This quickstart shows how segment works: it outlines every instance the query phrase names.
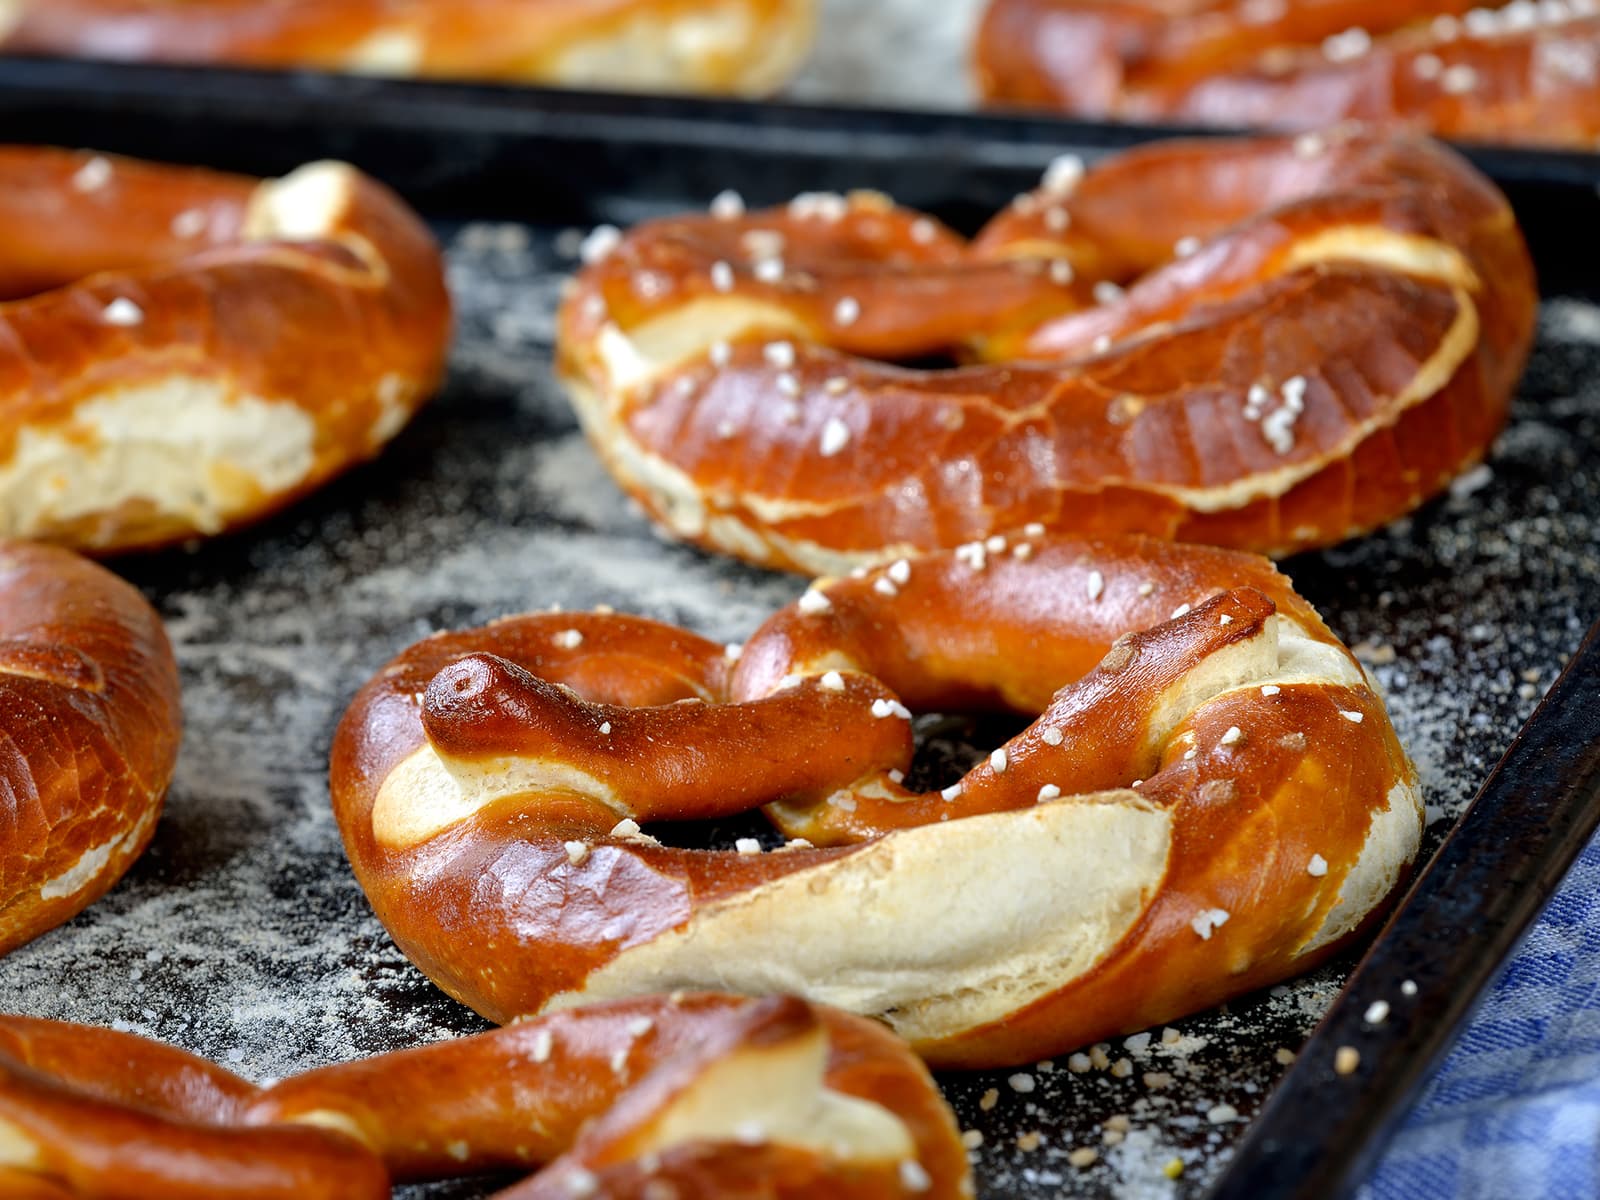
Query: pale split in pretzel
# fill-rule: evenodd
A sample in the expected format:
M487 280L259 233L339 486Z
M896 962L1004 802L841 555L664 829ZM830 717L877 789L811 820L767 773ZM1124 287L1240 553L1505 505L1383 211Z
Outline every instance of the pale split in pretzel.
M786 208L751 214L725 201L711 214L652 221L622 237L599 238L561 313L558 365L588 435L618 480L671 535L760 563L827 574L1037 523L1075 534L1138 532L1275 553L1334 543L1403 515L1481 457L1501 426L1530 343L1536 298L1529 259L1506 199L1453 152L1424 141L1377 139L1344 131L1311 148L1289 138L1165 143L1129 152L1090 170L1067 158L969 245L935 222L874 195L800 197ZM911 369L893 364L944 353L975 361L960 369Z
M387 76L437 76L645 90L696 91L758 95L775 90L797 71L811 48L816 17L814 0L273 0L184 0L0 0L0 51L113 59L317 68Z
M1033 529L815 584L734 652L678 628L609 613L540 614L432 638L399 655L357 697L336 735L331 776L334 806L356 874L399 946L444 989L496 1022L600 999L678 987L793 994L885 1020L931 1062L948 1065L1017 1063L1167 1020L1309 968L1379 910L1417 850L1422 824L1414 773L1363 670L1283 577L1256 556L1135 537L1074 542ZM976 709L1038 714L1035 722L939 794L908 793L912 710ZM769 854L754 839L726 852L661 846L641 824L727 816L760 806L796 840Z
M103 569L60 548L0 541L0 734L6 749L0 756L0 956L72 917L108 892L151 840L176 761L181 732L178 669L158 615L135 589Z
M990 0L975 43L978 88L990 102L1048 107L1090 117L1309 130L1340 120L1413 128L1455 138L1593 149L1600 139L1600 4L1597 0L1518 0L1492 7L1465 0L1145 0L1108 4L1095 0Z
M84 153L0 147L0 297L0 466L0 535L54 541L97 553L128 550L216 532L265 516L380 450L432 393L440 377L451 329L440 252L421 221L383 187L341 163L314 163L278 181L262 181Z
M750 999L700 994L632 1000L554 1015L479 1036L315 1070L262 1088L175 1048L122 1033L20 1017L0 1017L0 1194L51 1200L361 1200L389 1196L391 1183L543 1167L525 1182L495 1194L507 1200L714 1200L718 1197L860 1198L922 1197L951 1200L973 1194L966 1156L951 1114L922 1065L881 1025L789 998Z

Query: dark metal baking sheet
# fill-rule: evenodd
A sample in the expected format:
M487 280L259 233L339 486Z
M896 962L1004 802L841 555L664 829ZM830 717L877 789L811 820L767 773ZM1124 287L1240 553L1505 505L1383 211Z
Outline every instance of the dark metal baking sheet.
M1098 153L1180 133L1181 129L1070 121L1038 115L950 113L654 97L285 72L0 58L0 136L23 141L116 148L262 172L284 170L316 154L347 158L381 174L434 214L522 218L532 202L546 219L581 222L636 197L681 205L715 193L717 175L748 179L760 194L774 198L874 181L904 201L969 226L993 211L1064 149ZM1527 230L1548 287L1563 290L1600 277L1600 238L1586 236L1597 216L1600 153L1467 147L1465 151L1521 204L1545 214Z
M822 187L877 186L971 227L1058 152L1099 153L1123 135L1067 140L1061 125L620 99L299 77L33 63L0 67L0 137L84 145L265 172L328 153L350 158L391 180L442 222L462 324L447 390L382 458L260 529L192 550L118 564L163 608L184 664L189 732L177 782L153 849L108 899L72 924L0 962L0 1009L126 1026L178 1042L258 1078L480 1028L478 1019L437 992L394 950L351 880L328 812L324 767L331 731L351 693L396 649L427 632L533 607L614 604L738 641L801 584L657 540L619 495L583 442L549 374L554 309L577 222L626 221L736 187L758 201ZM1588 735L1564 702L1551 706L1487 796L1485 834L1467 828L1423 887L1421 913L1445 903L1462 936L1443 940L1409 908L1369 963L1352 1000L1337 999L1351 962L1175 1024L1175 1034L1108 1048L1129 1070L1075 1072L1064 1062L944 1080L965 1126L983 1137L974 1154L987 1197L1332 1194L1391 1129L1401 1101L1583 837L1595 809L1543 757ZM1376 537L1286 564L1299 585L1371 664L1424 778L1433 852L1579 641L1600 596L1600 307L1568 294L1546 304L1534 363L1496 455L1443 498ZM1584 252L1572 213L1600 211L1588 181L1555 174L1534 179L1519 197L1550 282ZM1410 976L1420 992L1377 1031L1359 1027L1364 1004ZM1284 1089L1276 1049L1296 1050L1325 1013L1331 1025ZM1336 1080L1326 1068L1327 1047L1358 1039L1364 1070ZM477 1197L487 1188L474 1183L415 1190L413 1195ZM1130 1131L1106 1145L1103 1122L1121 1115ZM1101 1158L1080 1169L1067 1156L1086 1146ZM1418 930L1432 941L1426 959L1413 959Z

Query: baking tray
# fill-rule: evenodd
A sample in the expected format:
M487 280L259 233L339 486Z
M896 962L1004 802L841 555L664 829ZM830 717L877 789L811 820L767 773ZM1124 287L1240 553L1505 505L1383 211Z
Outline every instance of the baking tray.
M322 154L347 157L399 186L433 218L448 244L461 328L446 389L383 457L259 529L188 550L118 563L163 610L183 663L189 732L171 799L152 848L111 896L65 928L0 961L0 1009L113 1025L172 1040L258 1079L482 1028L478 1018L437 991L395 951L352 880L329 815L324 770L332 729L354 690L398 648L429 632L530 608L608 603L740 641L802 583L656 540L595 461L549 375L554 311L579 224L629 221L737 188L758 203L817 188L879 187L970 229L1060 152L1094 155L1127 142L1129 130L1073 130L1059 123L703 103L216 71L31 62L0 66L0 134L269 173ZM1553 294L1511 426L1487 467L1466 475L1447 496L1380 534L1285 566L1383 684L1430 801L1429 855L1457 828L1371 954L1174 1024L1174 1034L1109 1048L1131 1071L1074 1073L1065 1062L943 1079L964 1126L983 1138L974 1153L984 1196L1336 1196L1355 1181L1595 822L1596 647L1586 642L1467 818L1456 821L1579 643L1600 595L1600 309L1579 291L1600 200L1573 156L1513 155L1516 193ZM409 1197L480 1197L487 1183L411 1188ZM1360 1071L1336 1077L1328 1065L1339 1045L1361 1049ZM924 718L920 726L949 749L970 731ZM1121 1115L1131 1128L1117 1145L1104 1144L1103 1122ZM1381 1027L1361 1019L1374 997L1394 1005ZM1101 1152L1087 1169L1067 1161L1082 1146ZM1302 1051L1286 1071L1275 1050Z

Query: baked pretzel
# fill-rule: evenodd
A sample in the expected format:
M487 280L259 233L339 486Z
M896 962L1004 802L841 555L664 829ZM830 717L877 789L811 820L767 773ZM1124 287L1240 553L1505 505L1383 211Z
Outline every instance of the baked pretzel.
M620 239L599 236L560 317L559 367L586 430L615 477L672 535L760 563L826 573L1040 523L1070 533L1140 532L1280 554L1341 541L1407 513L1482 455L1501 426L1530 344L1537 295L1526 249L1505 198L1455 154L1433 143L1341 133L1308 138L1172 142L1123 154L1084 174L1075 158L1058 162L1040 190L1020 197L969 245L934 222L873 195L800 197L785 209L745 216L724 200L712 214L651 222ZM950 352L979 364L955 370L911 370L891 364Z
M549 1017L487 1034L318 1070L261 1089L210 1063L156 1042L94 1028L16 1017L0 1018L0 1195L70 1200L358 1200L389 1196L392 1181L424 1180L549 1164L525 1183L495 1194L505 1200L788 1198L962 1197L973 1194L966 1159L952 1116L922 1065L880 1025L789 998L745 1000L719 994L627 1001Z
M441 374L451 325L438 248L417 218L383 187L346 166L322 162L271 182L53 149L0 147L0 298L0 446L0 533L107 553L171 542L261 518L378 451L432 392Z
M934 1064L972 1066L1022 1062L1179 1016L1309 968L1379 909L1417 850L1422 825L1413 772L1361 667L1269 562L1251 555L1135 537L1077 542L1030 531L816 583L738 650L637 616L545 613L427 639L396 657L357 697L337 732L330 769L334 807L358 879L397 944L443 989L495 1022L613 997L677 987L794 994L884 1020ZM911 710L978 707L1039 714L1035 722L942 792L912 795L903 784L912 757ZM752 839L727 852L661 846L640 823L725 817L761 805L793 841L768 854Z
M1517 0L1498 8L1477 6L1470 0L1137 0L990 0L977 40L975 59L979 90L988 101L1057 109L1088 117L1307 130L1344 119L1417 129L1455 138L1592 148L1600 141L1600 4L1595 0Z
M64 549L0 541L0 731L7 749L0 757L0 956L74 916L107 892L150 842L175 764L181 733L178 671L160 619L134 588Z
M815 0L273 0L31 0L10 0L0 6L0 52L59 54L97 58L315 68L392 76L437 76L578 86L757 94L773 91L797 71L813 43Z

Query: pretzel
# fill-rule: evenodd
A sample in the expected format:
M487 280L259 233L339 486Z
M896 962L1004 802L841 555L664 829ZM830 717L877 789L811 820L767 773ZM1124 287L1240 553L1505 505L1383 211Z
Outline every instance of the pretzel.
M94 1028L18 1017L0 1017L0 1194L79 1200L355 1200L389 1196L391 1183L547 1166L524 1183L495 1194L508 1200L636 1197L645 1200L734 1197L923 1197L946 1200L973 1194L966 1157L952 1116L922 1065L880 1025L789 998L746 1000L719 994L633 1000L552 1016L487 1034L313 1071L263 1088L167 1045Z
M1516 0L1499 8L1477 7L1472 0L1314 0L1149 0L1110 4L1097 0L990 0L977 38L975 60L979 91L991 102L1057 109L1088 117L1307 130L1342 119L1425 130L1443 136L1589 149L1600 143L1600 8L1596 0Z
M441 372L451 324L440 256L427 230L392 194L347 166L322 162L271 182L50 149L0 147L0 296L13 297L0 314L0 535L48 540L99 553L160 545L259 519L379 451L434 389Z
M786 209L743 216L725 199L711 215L650 222L621 239L599 236L561 314L558 366L587 432L616 478L671 535L760 563L826 574L1039 523L1072 534L1138 532L1279 554L1338 542L1405 514L1482 456L1500 427L1529 347L1537 296L1526 250L1505 198L1454 154L1432 143L1341 133L1317 138L1173 142L1121 155L1082 176L1077 159L1058 161L1040 190L1021 197L969 245L935 223L873 195L800 197ZM959 370L911 370L890 364L944 352L978 360Z
M116 59L318 68L390 76L438 76L591 87L702 91L756 95L775 90L797 71L812 46L815 0L274 0L189 0L175 5L169 0L8 0L0 5L0 51Z
M0 541L0 727L7 749L0 757L0 956L78 914L110 889L150 842L175 763L181 732L178 673L172 651L157 615L133 588L102 569L62 549Z
M1422 825L1413 772L1363 671L1283 577L1257 556L1131 537L1089 542L1049 537L1038 529L815 584L738 650L647 619L606 613L536 614L426 640L397 656L357 697L337 731L330 774L334 807L356 875L397 945L443 989L495 1022L651 990L708 987L757 994L788 992L883 1020L935 1065L980 1066L1026 1061L1171 1019L1309 968L1355 932L1381 905L1416 852ZM903 786L912 755L911 710L978 707L1039 716L948 789L919 796ZM753 838L726 852L659 845L640 823L721 818L760 806L795 840L768 854Z

